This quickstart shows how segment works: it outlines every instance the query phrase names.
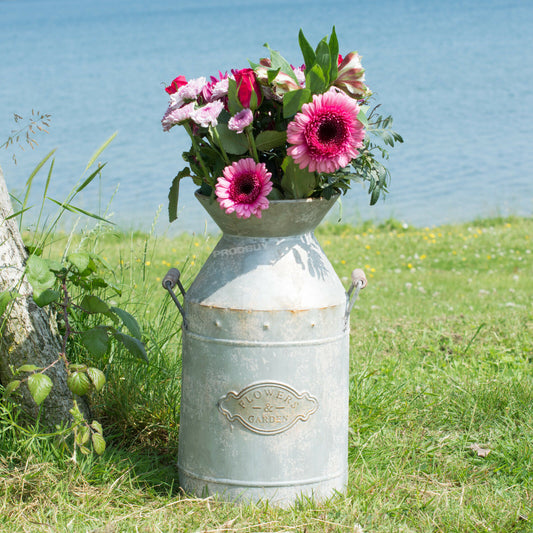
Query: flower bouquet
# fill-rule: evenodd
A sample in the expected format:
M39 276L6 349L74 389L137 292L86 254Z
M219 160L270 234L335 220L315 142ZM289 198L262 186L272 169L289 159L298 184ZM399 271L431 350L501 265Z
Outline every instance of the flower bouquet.
M173 181L169 195L169 218L171 222L177 218L177 205L180 180L189 176L200 188L200 193L216 199L222 209L240 218L261 217L261 211L269 207L269 201L314 197L330 198L349 189L353 180L368 182L371 205L375 204L381 194L387 192L390 173L379 159L388 159L387 147L403 141L400 135L391 129L392 117L384 118L376 112L378 106L371 107L372 93L366 85L360 56L355 52L341 56L334 27L330 36L323 38L314 50L300 29L299 38L304 64L295 68L276 51L265 45L271 55L246 68L212 76L208 82L204 77L188 80L180 74L166 89L171 99L162 121L163 130L167 131L177 125L183 126L191 138L191 149L182 155L188 166L180 171Z

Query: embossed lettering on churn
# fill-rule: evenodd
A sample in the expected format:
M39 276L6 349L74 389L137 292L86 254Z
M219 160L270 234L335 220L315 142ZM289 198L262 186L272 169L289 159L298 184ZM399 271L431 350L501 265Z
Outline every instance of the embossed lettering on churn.
M318 400L307 392L300 393L284 383L265 381L250 385L239 392L230 391L218 401L218 408L231 422L238 421L245 427L253 432L266 435L272 435L282 433L290 428L299 421L305 422L318 408Z

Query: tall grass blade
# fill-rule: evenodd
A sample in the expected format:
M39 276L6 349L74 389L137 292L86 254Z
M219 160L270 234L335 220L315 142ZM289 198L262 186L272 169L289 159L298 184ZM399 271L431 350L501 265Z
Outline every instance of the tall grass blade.
M115 132L99 147L90 159L85 169L86 172L93 164L100 155L103 152L116 136L118 132Z

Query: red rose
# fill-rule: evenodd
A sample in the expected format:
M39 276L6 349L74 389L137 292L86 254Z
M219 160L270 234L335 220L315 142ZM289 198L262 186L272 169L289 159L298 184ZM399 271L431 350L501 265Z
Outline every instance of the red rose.
M165 88L165 90L169 95L172 94L176 93L180 87L186 85L187 83L185 76L181 75L180 75L172 81L172 82L169 86Z
M262 100L262 93L257 78L252 68L247 68L237 71L232 71L237 85L237 97L239 101L244 108L252 108L253 103L252 100L252 94L256 95L257 102L254 109L260 105Z

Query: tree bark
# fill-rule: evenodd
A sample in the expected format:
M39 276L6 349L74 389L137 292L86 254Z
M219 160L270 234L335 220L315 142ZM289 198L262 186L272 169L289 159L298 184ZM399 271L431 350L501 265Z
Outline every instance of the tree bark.
M31 364L45 368L56 362L61 351L61 341L54 316L51 312L37 306L33 300L31 286L24 276L24 266L28 255L15 219L6 220L13 212L11 202L1 168L0 169L0 291L16 290L20 296L15 299L9 313L9 308L0 319L1 334L0 339L0 383L5 386L13 379L12 368L17 368L24 364ZM73 396L66 383L67 374L64 361L59 361L45 372L52 379L53 388L41 407L40 421L45 425L52 428L71 419L69 411L73 405ZM21 406L34 420L40 412L25 383L16 391L21 393ZM88 414L86 402L82 399L76 398L83 413Z

